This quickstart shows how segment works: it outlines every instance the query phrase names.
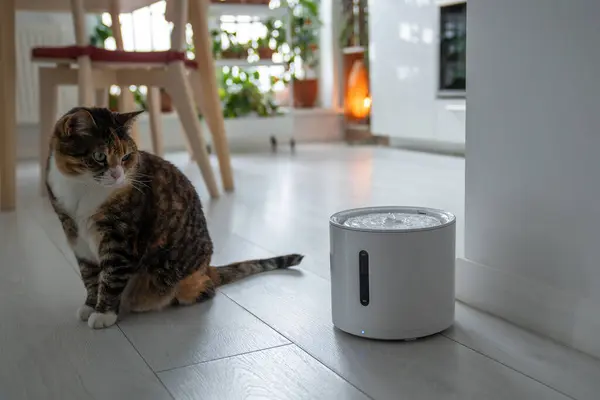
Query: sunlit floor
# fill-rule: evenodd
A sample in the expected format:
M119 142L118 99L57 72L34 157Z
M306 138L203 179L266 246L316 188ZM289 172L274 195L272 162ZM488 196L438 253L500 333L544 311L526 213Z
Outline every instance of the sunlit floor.
M464 159L381 148L321 145L299 147L296 154L258 154L233 157L237 190L215 201L208 200L199 172L184 154L171 157L195 182L202 197L216 248L214 264L297 251L307 255L300 269L260 275L220 289L215 299L203 304L151 314L128 316L116 326L96 332L75 318L75 311L84 298L84 290L60 227L46 202L37 195L38 179L36 166L22 164L19 169L19 210L15 213L0 215L0 399L128 399L190 399L217 400L255 398L272 399L512 399L597 399L600 392L600 362L458 303L455 327L437 336L412 342L381 342L352 337L333 328L330 314L328 216L344 208L371 205L415 205L441 208L455 213L458 218L457 255L463 254Z

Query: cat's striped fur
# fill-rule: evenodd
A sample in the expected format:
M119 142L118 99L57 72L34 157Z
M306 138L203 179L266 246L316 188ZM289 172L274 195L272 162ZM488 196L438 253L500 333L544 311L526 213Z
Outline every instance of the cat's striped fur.
M210 266L213 247L199 197L190 181L172 164L154 155L139 151L129 135L129 128L137 113L119 114L100 108L77 108L70 111L57 122L51 140L46 183L50 200L61 222L70 245L78 261L87 296L84 304L78 311L78 316L95 329L115 324L119 310L141 311L157 310L171 304L190 304L214 297L216 287L256 273L299 265L303 256L294 254L266 259L240 262L217 268Z

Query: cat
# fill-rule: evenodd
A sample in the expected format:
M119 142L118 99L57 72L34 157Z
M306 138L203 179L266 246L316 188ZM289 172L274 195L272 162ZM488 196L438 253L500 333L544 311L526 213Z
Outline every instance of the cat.
M90 328L106 328L116 323L119 314L128 311L139 312L160 310L170 305L187 305L207 300L215 296L216 287L256 273L295 266L302 261L303 255L292 254L266 259L239 262L221 267L210 266L213 247L200 199L193 185L179 169L160 157L138 150L134 141L129 134L132 123L141 112L117 113L104 108L89 108L79 107L71 110L57 121L50 142L50 154L47 162L46 185L50 201L59 219L78 264L87 294L84 304L77 310L77 317L87 322Z

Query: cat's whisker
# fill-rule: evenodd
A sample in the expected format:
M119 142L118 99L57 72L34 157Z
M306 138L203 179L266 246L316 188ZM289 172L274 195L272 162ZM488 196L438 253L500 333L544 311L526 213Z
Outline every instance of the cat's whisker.
M126 175L129 176L136 177L140 177L153 178L153 175L141 173L139 170L135 169L137 170L130 170L126 172Z
M138 180L133 179L129 179L129 181L133 184L135 184L136 183L141 185L147 188L149 188L151 187L147 184Z
M144 193L143 191L132 183L131 186L138 191L143 195Z
M132 177L126 177L126 180L130 181L128 182L133 182L141 184L148 187L150 186L148 184L147 186L147 182L141 181Z
M137 172L131 172L131 173L127 175L130 176L137 178L146 178L148 183L149 182L150 182L155 178L151 175L144 174Z
M144 174L140 172L135 172L133 173L137 176L143 176L153 178L153 175L148 174Z
M130 176L132 177L128 176L127 178L131 179L135 179L135 180L146 183L151 183L152 181L151 179L147 180L145 180L137 179L137 176L135 175Z
M151 181L141 181L136 179L130 178L129 179L130 181L134 181L141 184L145 186L147 186L149 187L148 183L149 184L151 183Z

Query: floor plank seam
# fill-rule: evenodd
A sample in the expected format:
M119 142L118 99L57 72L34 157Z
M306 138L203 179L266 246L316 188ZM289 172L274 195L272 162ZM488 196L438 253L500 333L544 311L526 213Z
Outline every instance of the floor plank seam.
M125 333L118 323L116 326L125 338L130 345L138 355L144 363L156 378L162 387L166 390L170 397L174 400L176 400L176 398L175 397L164 383L150 365L133 343Z
M442 332L440 335L486 358L505 367L526 377L554 391L570 399L574 400L578 400L578 399L566 393L543 382L538 379L527 374L509 365L486 354L481 351L471 347L453 338L448 336Z
M263 323L268 326L276 332L301 350L325 368L344 381L361 393L369 399L374 400L374 398L358 387L336 371L332 369L310 353L310 352L303 348L299 343L295 342L292 338L288 337L252 312L229 296L225 293L222 292L224 295L236 304L259 320Z
M268 347L230 355L202 361L196 363L192 363L180 366L165 369L156 371L156 374L159 374L186 368L205 364L209 363L228 359L260 352L283 347L296 345L290 341L287 343Z
M266 252L271 254L271 256L276 256L276 252L275 252L260 245L252 241L241 235L236 233L233 230L229 232L229 233L234 236L260 249L265 251Z

